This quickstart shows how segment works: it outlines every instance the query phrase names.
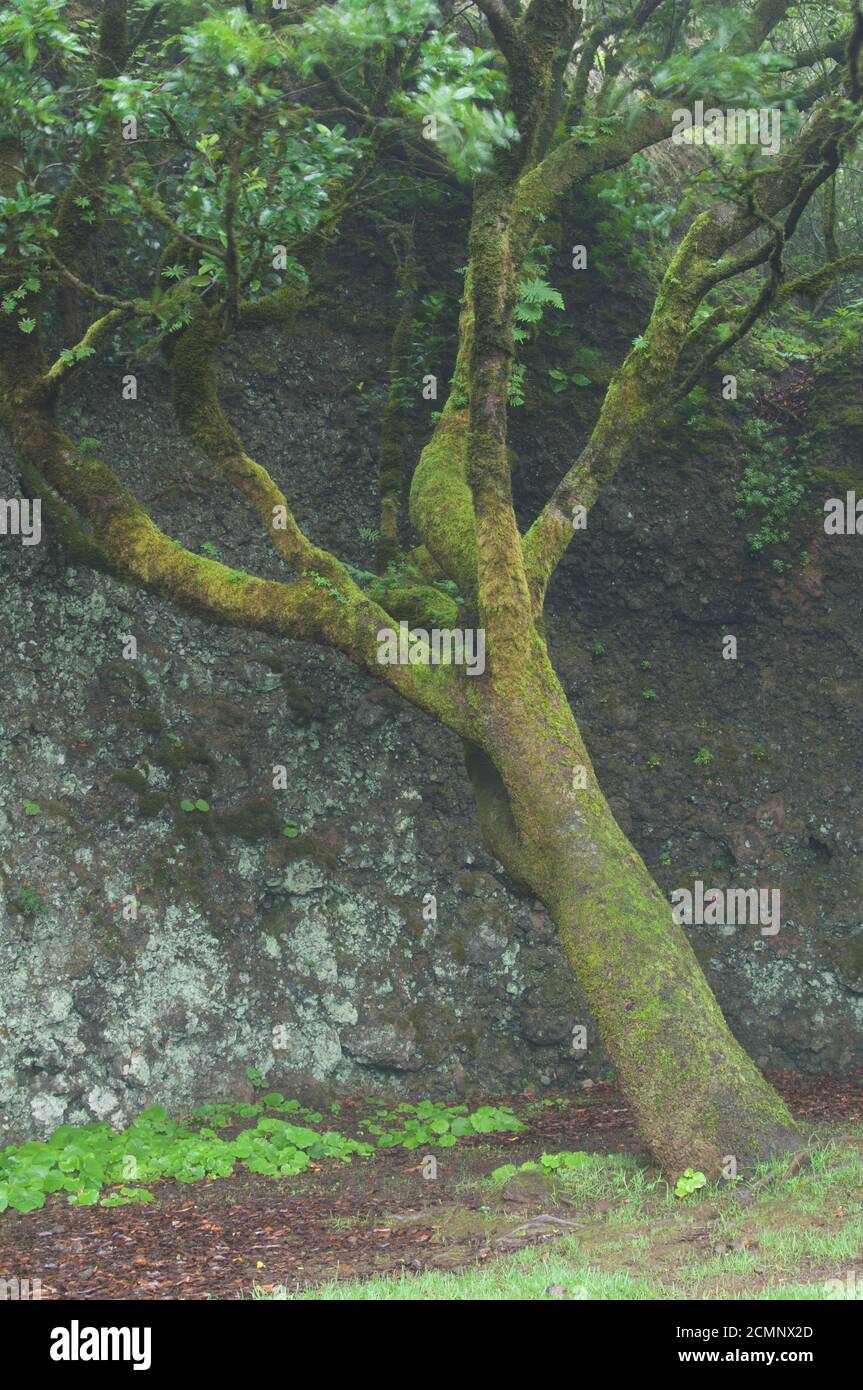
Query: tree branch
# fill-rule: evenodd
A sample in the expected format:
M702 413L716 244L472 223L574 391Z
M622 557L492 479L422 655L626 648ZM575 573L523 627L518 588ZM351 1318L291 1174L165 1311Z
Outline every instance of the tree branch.
M572 538L575 507L588 511L636 442L665 386L670 382L696 310L704 295L715 285L723 268L723 256L762 221L791 206L773 245L774 277L781 273L781 248L798 224L803 208L831 171L858 127L860 117L846 111L838 100L821 108L793 147L760 182L758 211L754 211L751 197L746 208L731 217L724 208L696 218L667 269L648 326L613 378L590 439L524 537L525 568L535 612L541 612L548 581ZM743 322L749 327L769 302L775 286L769 285L758 299L755 317L745 310Z

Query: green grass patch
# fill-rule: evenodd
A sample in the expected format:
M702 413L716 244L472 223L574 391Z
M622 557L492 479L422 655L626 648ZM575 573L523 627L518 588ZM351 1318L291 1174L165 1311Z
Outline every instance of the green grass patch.
M274 1301L399 1301L403 1300L474 1301L520 1300L579 1301L590 1299L623 1300L646 1300L660 1296L656 1286L625 1274L611 1274L592 1269L580 1262L575 1242L562 1240L553 1255L536 1248L527 1248L516 1255L501 1257L484 1266L460 1272L431 1271L415 1275L385 1276L362 1281L328 1282L313 1290L291 1291L281 1285L269 1291L253 1287L251 1298Z

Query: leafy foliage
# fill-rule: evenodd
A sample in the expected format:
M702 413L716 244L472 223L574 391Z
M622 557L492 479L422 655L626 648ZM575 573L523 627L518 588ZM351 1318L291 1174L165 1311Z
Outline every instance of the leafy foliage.
M746 430L754 455L745 466L737 494L737 516L743 520L752 514L758 524L746 534L751 550L758 552L770 545L789 540L789 519L804 497L805 489L801 469L783 455L776 441L769 437L765 423L757 418L747 422Z
M682 1198L707 1185L707 1180L705 1174L687 1167L677 1180L674 1190L675 1197Z
M254 1103L203 1105L183 1120L172 1120L161 1105L148 1108L126 1129L118 1132L105 1122L78 1127L60 1126L45 1143L34 1141L0 1150L0 1212L9 1207L24 1213L42 1207L48 1194L65 1192L70 1204L111 1206L153 1200L146 1187L129 1187L130 1183L149 1183L167 1177L188 1183L230 1176L238 1164L255 1173L281 1178L294 1176L320 1161L369 1157L375 1150L370 1142L350 1139L335 1131L311 1128L322 1123L323 1115L286 1098L279 1092L269 1092ZM519 1129L523 1127L509 1109L485 1106L471 1114L466 1106L445 1106L426 1100L415 1106L405 1102L393 1111L381 1108L366 1129L380 1148L454 1145L460 1137ZM217 1129L236 1128L240 1120L256 1120L230 1138L220 1138ZM107 1196L99 1196L106 1186L112 1189Z
M422 32L426 25L438 18L438 9L432 0L336 0L335 4L319 6L303 26L301 46L305 68L310 69L316 64L342 52L363 53L376 48L404 42Z
M557 1171L570 1171L590 1163L590 1157L585 1151L563 1151L553 1154L543 1153L538 1162L528 1161L520 1165L505 1164L492 1171L490 1176L493 1182L503 1182L519 1173L538 1171L552 1172Z
M377 1122L387 1119L391 1113L386 1110L378 1110L375 1121L366 1125L367 1132L376 1136L379 1148L401 1147L407 1149L430 1146L453 1147L459 1138L471 1135L521 1130L524 1126L509 1109L485 1105L472 1113L466 1105L447 1106L431 1101L424 1101L416 1105L406 1102L398 1105L393 1113L397 1117L407 1117L401 1125L389 1127Z
M518 299L515 310L516 327L514 333L515 341L524 341L528 336L528 331L518 325L534 325L540 322L546 309L552 307L561 310L566 309L561 293L548 283L535 259L526 263L527 276L518 283Z
M763 105L768 79L774 79L793 66L793 59L767 48L756 52L736 52L731 41L745 35L748 13L739 6L700 5L703 42L694 50L682 50L670 56L654 75L654 89L660 93L697 97L709 91L717 102Z
M317 1160L333 1158L348 1161L352 1156L371 1154L371 1147L329 1131L321 1133L276 1116L261 1116L254 1127L241 1130L234 1139L221 1139L211 1127L194 1127L188 1122L170 1120L162 1106L147 1108L129 1128L117 1133L105 1122L80 1127L62 1126L44 1143L32 1141L0 1152L0 1211L9 1206L24 1213L43 1206L47 1194L64 1191L72 1204L91 1205L99 1202L102 1187L120 1184L120 1188L100 1203L114 1206L123 1201L148 1201L152 1194L127 1187L130 1182L149 1182L169 1176L184 1183L229 1176L239 1162L252 1172L282 1177L296 1175ZM206 1117L230 1123L230 1117L215 1107Z
M852 348L856 347L863 337L863 298L857 298L845 304L834 306L830 312L815 322L814 327L826 333L828 342L832 340L843 347Z

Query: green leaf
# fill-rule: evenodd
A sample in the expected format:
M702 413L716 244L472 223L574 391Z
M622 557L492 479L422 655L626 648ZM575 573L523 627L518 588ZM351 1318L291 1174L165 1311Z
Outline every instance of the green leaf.
M564 1167L569 1168L573 1168L582 1166L590 1161L590 1157L588 1153L584 1151L573 1151L566 1152L562 1155Z
M68 1195L68 1203L75 1205L95 1205L99 1199L99 1187L94 1188L80 1188Z
M35 1187L13 1182L8 1190L8 1205L22 1213L28 1213L44 1206L45 1200L44 1193Z

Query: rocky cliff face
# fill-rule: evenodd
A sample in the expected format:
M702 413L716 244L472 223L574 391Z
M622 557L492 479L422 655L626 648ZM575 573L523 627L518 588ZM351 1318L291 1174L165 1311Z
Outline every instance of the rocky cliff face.
M65 570L47 541L29 548L6 536L1 541L3 687L0 693L0 1141L45 1134L61 1122L125 1118L155 1100L174 1108L240 1095L265 1077L267 1086L449 1092L455 1072L487 1090L568 1085L603 1074L607 1065L541 905L523 897L481 847L458 742L327 652L208 626L99 575ZM667 890L693 885L780 888L782 927L772 938L753 928L692 927L693 940L733 1027L761 1064L819 1071L860 1065L863 1054L863 933L860 903L861 537L825 538L821 501L859 477L860 364L841 388L849 416L831 422L835 363L809 397L810 490L794 524L795 561L781 574L748 552L734 497L743 463L736 421L676 442L656 435L603 501L560 570L550 618L559 666L619 819ZM357 528L375 526L376 412L386 375L386 336L308 317L289 343L258 342L250 358L224 360L225 402L253 454L277 476L312 535L364 569L372 557ZM136 403L121 400L119 367L105 366L70 408L70 424L93 436L171 534L242 569L278 574L252 519L173 430L162 372L148 363ZM538 392L515 428L516 484L527 515L568 460L589 415L591 400ZM5 456L0 496L19 494ZM573 1050L573 1029L587 1027L587 1051ZM726 635L737 637L737 660L721 657ZM286 788L274 788L273 768L286 768ZM138 658L123 658L134 635Z

